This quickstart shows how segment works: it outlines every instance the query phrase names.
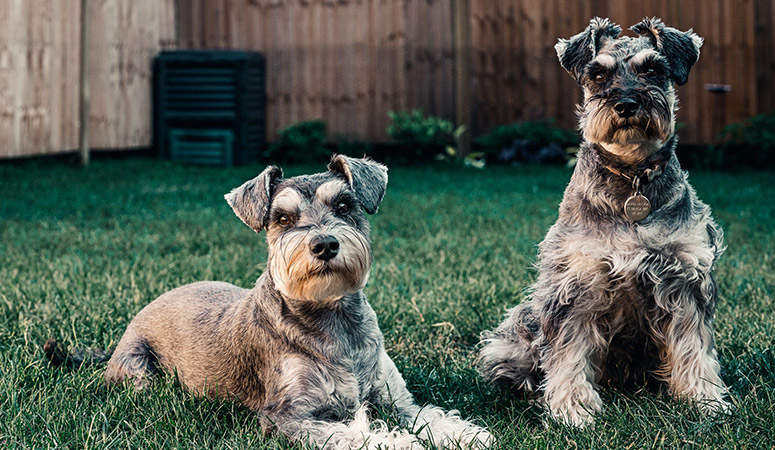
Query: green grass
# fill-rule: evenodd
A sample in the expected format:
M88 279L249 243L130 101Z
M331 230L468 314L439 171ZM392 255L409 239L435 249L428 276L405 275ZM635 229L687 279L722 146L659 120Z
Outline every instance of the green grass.
M417 400L458 409L493 430L501 448L773 448L775 444L775 255L775 192L772 173L692 173L691 181L727 232L728 250L717 267L721 298L716 317L718 350L735 409L730 416L703 418L689 405L648 393L603 389L607 409L594 429L576 430L544 422L540 407L528 400L494 388L478 378L472 364L478 333L499 323L505 308L519 302L535 274L531 267L538 243L556 217L557 205L571 173L563 168L489 168L483 172L453 167L393 168L386 198L373 222L375 264L366 291L378 315L388 348ZM234 217L221 195L260 171L258 166L229 169L181 166L153 160L96 161L86 170L45 161L0 164L0 426L0 448L289 448L283 437L261 435L256 415L233 403L195 398L182 392L170 378L156 384L149 393L136 394L130 389L103 389L101 367L72 371L50 368L43 358L41 344L52 335L71 345L108 347L116 343L131 318L158 294L185 283L212 278L250 287L265 267L266 243ZM304 168L287 168L287 174L299 174Z

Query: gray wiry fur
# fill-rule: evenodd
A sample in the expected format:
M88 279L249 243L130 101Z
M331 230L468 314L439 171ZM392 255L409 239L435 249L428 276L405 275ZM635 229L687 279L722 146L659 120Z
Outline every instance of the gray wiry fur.
M431 440L441 447L486 447L492 439L483 428L461 419L456 411L446 412L435 406L416 406L399 372L385 351L376 316L363 293L372 260L369 224L361 208L374 212L383 197L387 181L387 168L374 162L335 156L328 172L283 179L279 168L269 167L262 174L226 195L229 203L241 219L256 231L266 228L269 247L268 269L250 290L219 282L198 282L167 292L141 310L129 325L107 366L106 381L114 384L129 378L140 389L160 370L175 373L183 386L199 395L235 398L260 415L264 430L276 429L292 438L330 449L381 448L421 448L420 440ZM371 404L392 405L410 430L389 429L383 422L369 420L366 407ZM322 236L336 239L339 246L323 259L314 247Z
M483 377L531 392L541 387L551 416L574 425L588 424L603 405L595 386L613 381L630 382L653 376L666 382L671 394L696 400L706 410L726 409L711 325L718 296L712 268L723 250L723 234L711 216L710 209L697 198L674 154L677 138L674 133L676 101L673 83L684 83L690 65L696 61L702 40L691 32L684 33L664 26L656 19L647 19L634 27L640 38L618 37L619 27L604 19L594 19L585 32L557 44L559 60L584 89L584 102L579 109L583 139L577 165L560 206L559 216L540 246L537 265L538 277L526 301L509 310L506 319L493 331L484 332L478 363ZM633 177L644 179L641 191L651 202L653 212L641 222L631 223L623 213L624 202L633 192ZM648 183L639 169L664 164L663 174ZM638 106L630 115L617 112L617 105L626 99Z

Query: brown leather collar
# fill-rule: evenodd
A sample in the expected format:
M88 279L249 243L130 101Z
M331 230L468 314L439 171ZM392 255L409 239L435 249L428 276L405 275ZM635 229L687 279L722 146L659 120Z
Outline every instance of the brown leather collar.
M607 170L616 175L631 181L638 177L642 183L649 183L662 174L667 164L667 161L662 161L647 167L625 172L616 169L607 165L603 165Z
M623 163L614 155L599 146L596 143L594 146L598 154L602 166L615 175L620 176L628 180L633 181L637 177L641 183L649 183L662 174L669 161L672 156L672 151L668 151L671 147L667 145L662 148L656 155L637 167L633 167Z

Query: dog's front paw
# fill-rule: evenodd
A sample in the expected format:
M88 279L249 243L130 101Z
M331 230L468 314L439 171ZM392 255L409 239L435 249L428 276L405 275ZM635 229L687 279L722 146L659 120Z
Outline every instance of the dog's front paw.
M726 387L719 378L714 382L706 381L702 383L696 383L692 389L686 389L682 392L673 392L673 397L680 399L684 399L694 403L701 412L707 415L724 414L729 413L732 405L723 399L728 392Z
M586 427L594 424L594 416L602 411L602 401L598 393L593 388L589 387L588 389L578 389L574 392L567 395L552 398L549 402L549 411L553 419L564 424L576 427Z
M433 447L448 449L461 449L483 450L493 445L495 441L494 437L484 428L474 424L460 417L458 412L454 410L446 412L436 407L425 407L421 413L417 425L421 425L416 431L420 437Z
M481 450L489 448L494 445L495 441L494 437L485 429L481 427L471 424L467 424L469 425L462 429L460 434L451 437L455 444L459 444L460 447L468 449ZM458 448L454 444L451 448Z
M732 407L730 403L720 398L709 399L705 398L695 399L697 406L702 413L707 415L726 414L730 412Z

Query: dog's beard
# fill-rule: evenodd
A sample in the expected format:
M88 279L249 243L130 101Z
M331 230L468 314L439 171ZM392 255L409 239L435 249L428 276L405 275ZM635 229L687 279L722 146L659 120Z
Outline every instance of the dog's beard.
M276 244L277 248L271 252L269 268L277 289L288 298L304 301L327 303L334 302L344 296L362 290L368 280L372 258L369 242L366 236L350 228L342 227L331 233L340 243L338 254L329 261L323 261L313 256L309 250L309 242L313 233L305 231L289 233L280 238Z
M621 118L614 110L615 100L611 97L595 97L589 98L580 111L580 124L584 139L588 142L598 144L614 154L635 160L642 160L661 148L674 134L674 103L673 96L649 91L640 97L646 98L640 112L633 117Z

